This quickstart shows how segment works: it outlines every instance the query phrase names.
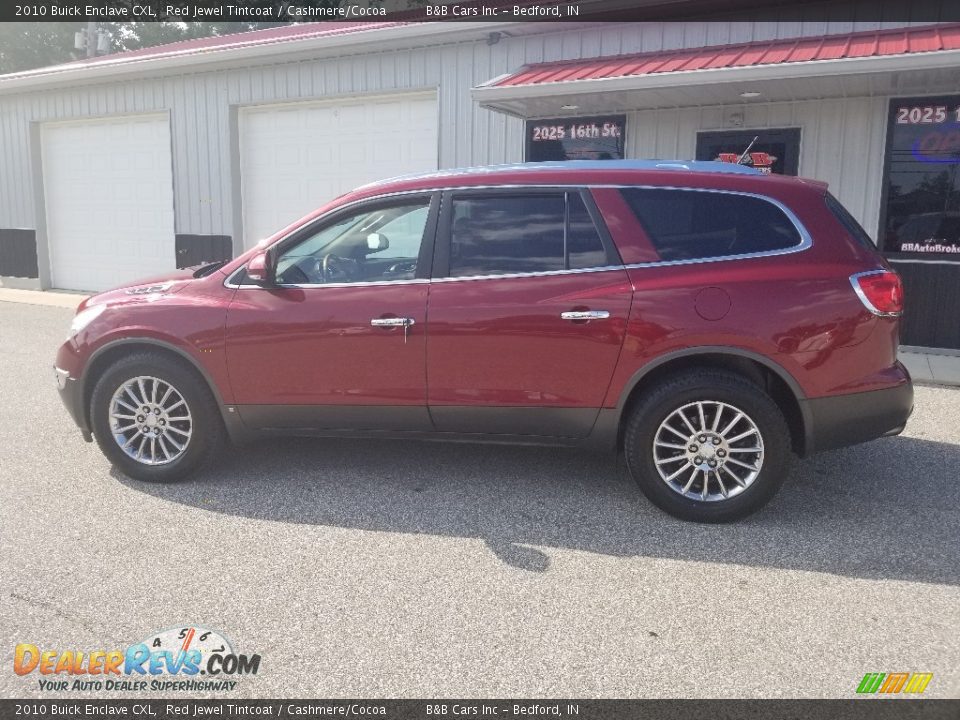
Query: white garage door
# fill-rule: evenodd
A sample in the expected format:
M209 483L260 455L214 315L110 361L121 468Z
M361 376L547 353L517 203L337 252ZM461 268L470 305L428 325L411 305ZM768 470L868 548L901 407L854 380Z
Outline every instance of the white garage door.
M174 216L169 123L166 114L105 120L49 124L42 127L43 174L52 287L81 290L100 290L175 268Z
M438 113L435 93L426 94L264 106L242 110L239 120L242 189L245 244L249 247L330 200L362 184L402 174L435 170L438 166Z

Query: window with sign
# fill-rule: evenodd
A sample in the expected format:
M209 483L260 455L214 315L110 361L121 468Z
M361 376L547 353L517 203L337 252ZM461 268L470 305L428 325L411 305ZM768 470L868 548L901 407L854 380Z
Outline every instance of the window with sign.
M896 253L916 253L932 256L952 256L960 261L960 95L891 100L889 116L883 215L881 229L884 251Z
M623 115L548 119L527 121L526 160L530 162L576 160L589 160L624 159L624 149L626 117Z
M742 165L756 169L765 174L773 174L798 175L801 132L799 128L777 128L772 129L702 132L697 135L696 160L716 161Z

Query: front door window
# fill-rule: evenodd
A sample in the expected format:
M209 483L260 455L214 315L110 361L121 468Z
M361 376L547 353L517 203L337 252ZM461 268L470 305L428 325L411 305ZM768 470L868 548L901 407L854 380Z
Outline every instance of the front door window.
M414 202L377 207L352 213L304 238L282 251L277 262L277 277L280 284L312 284L374 282L397 280L409 280L415 278L430 205L429 200L419 200Z

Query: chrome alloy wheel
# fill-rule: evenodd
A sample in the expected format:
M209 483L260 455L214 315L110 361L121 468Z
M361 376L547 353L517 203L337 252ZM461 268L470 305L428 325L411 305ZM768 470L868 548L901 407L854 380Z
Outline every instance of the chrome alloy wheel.
M186 451L192 435L193 421L188 405L179 391L168 382L151 376L138 376L127 381L113 394L110 404L110 426L112 435L119 446L129 457L144 465L162 465L174 461Z
M700 501L722 501L740 494L754 482L760 473L764 459L763 439L754 421L743 411L729 404L717 401L699 401L684 405L670 414L660 425L655 435L652 449L655 466L661 478L672 490L685 497Z

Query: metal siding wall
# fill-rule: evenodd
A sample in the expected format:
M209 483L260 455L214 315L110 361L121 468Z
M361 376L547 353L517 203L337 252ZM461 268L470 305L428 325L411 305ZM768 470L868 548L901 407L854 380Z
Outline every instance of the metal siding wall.
M476 107L469 88L527 63L723 43L869 29L907 23L847 22L812 23L772 22L626 23L504 38L492 46L482 41L198 73L0 97L0 227L36 228L31 179L33 163L29 150L29 123L122 113L170 110L177 233L191 234L234 234L231 184L232 162L229 123L230 106L372 92L388 92L429 88L440 89L440 167L520 161L523 153L523 121ZM633 155L682 156L692 154L693 132L700 127L711 109L654 111L634 114L628 148ZM868 158L871 164L882 162L882 132L876 133L873 123L882 122L884 100L846 101L833 111L866 115L863 137L846 124L838 143L867 145L876 153ZM837 188L858 218L868 217L874 231L878 188L872 179L857 191ZM825 153L807 149L801 162L801 170L835 182L852 177ZM812 106L805 116L799 103L793 120L811 126L820 120ZM665 124L656 124L652 139L645 119L669 117ZM822 120L839 128L835 114ZM806 147L814 131L805 129ZM690 113L701 118L693 124Z
M743 130L786 127L801 128L799 175L829 182L832 192L864 226L875 240L878 229L884 146L887 98L849 98L837 99L638 111L629 115L628 122L627 153L633 158L671 158L690 159L695 157L697 132L711 130ZM734 124L740 116L743 123Z

